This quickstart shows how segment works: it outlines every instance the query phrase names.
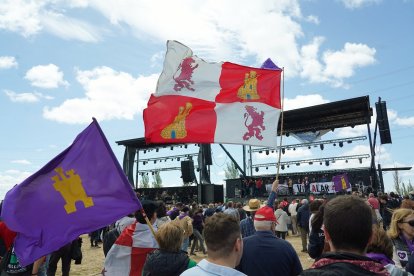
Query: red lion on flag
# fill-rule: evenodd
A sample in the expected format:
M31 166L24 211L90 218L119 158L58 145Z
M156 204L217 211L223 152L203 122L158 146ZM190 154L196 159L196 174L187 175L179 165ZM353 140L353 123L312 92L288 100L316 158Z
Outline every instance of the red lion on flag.
M174 86L174 90L177 91L181 91L181 89L185 87L186 88L191 91L194 91L194 88L190 87L190 85L195 83L191 80L193 72L198 66L198 64L193 65L195 61L192 57L188 57L183 59L183 60L179 66L176 73L181 70L180 74L176 78L175 74L173 77L176 83Z
M245 125L248 130L243 136L243 140L248 141L251 137L255 136L257 139L262 140L264 136L262 136L260 131L265 130L264 121L264 112L262 111L259 113L256 108L252 106L246 105L245 108L247 112L244 115L245 121ZM251 123L247 125L247 122L250 117L251 119Z

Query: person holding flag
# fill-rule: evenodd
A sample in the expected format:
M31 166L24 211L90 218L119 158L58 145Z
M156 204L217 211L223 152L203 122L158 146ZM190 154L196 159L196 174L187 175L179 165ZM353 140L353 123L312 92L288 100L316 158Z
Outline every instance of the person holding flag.
M6 195L3 203L1 216L5 224L13 231L17 233L14 243L14 250L22 266L28 265L71 242L83 234L91 232L110 224L124 216L142 208L141 204L128 181L108 143L97 121L94 118L92 123L78 135L72 144L33 175L11 189Z

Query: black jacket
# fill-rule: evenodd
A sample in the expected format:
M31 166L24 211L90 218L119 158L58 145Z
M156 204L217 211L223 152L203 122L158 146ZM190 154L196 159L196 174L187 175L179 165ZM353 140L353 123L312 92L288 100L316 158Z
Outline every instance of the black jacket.
M306 276L310 275L311 276L315 275L326 276L354 276L377 275L382 275L365 269L358 265L350 263L345 262L341 262L341 260L346 260L361 261L368 262L372 267L377 266L383 267L383 272L386 271L381 264L375 262L367 257L349 253L334 253L330 252L322 255L321 259L325 258L337 261L338 262L328 264L320 267L319 268L304 270L300 275Z
M309 237L308 249L308 253L311 258L315 259L319 259L323 251L325 243L325 238L323 230L319 229L315 231L312 228L312 230Z
M182 251L178 252L170 252L158 249L149 254L144 265L142 275L147 276L153 275L160 276L172 276L179 275L187 269L189 264L190 260L186 253Z

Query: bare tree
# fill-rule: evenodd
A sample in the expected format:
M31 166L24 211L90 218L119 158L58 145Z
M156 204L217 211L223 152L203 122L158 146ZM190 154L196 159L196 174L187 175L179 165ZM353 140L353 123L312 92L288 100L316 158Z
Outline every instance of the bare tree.
M236 166L233 162L229 162L226 164L225 173L225 178L228 179L234 179L239 177L239 172Z
M401 184L402 184L402 178L400 176L398 171L396 169L393 173L394 187L394 188L397 193L397 194L402 195L404 192L404 190Z

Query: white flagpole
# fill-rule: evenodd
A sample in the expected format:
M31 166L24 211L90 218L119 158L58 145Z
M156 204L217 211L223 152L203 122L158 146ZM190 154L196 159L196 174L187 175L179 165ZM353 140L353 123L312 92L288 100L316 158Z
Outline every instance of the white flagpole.
M281 122L280 132L280 136L279 153L277 165L277 172L275 181L276 179L277 181L279 177L280 167L281 153L283 132L284 122L284 66L282 69L282 77L281 82L282 80L281 87L281 91L280 95L281 99L281 114L280 118Z

